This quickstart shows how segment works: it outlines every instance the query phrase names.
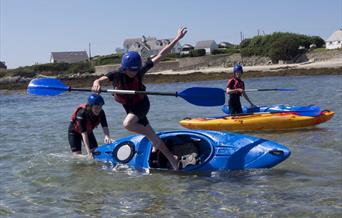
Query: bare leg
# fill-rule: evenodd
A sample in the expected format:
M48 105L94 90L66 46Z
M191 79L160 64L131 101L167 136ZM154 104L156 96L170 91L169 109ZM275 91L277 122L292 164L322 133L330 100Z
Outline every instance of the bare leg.
M165 156L169 161L173 168L173 169L177 170L178 169L177 165L177 161L164 143L149 124L146 126L144 126L138 123L139 118L135 115L131 113L129 113L126 117L123 122L123 126L128 130L137 133L145 135L152 143L153 147L158 148Z

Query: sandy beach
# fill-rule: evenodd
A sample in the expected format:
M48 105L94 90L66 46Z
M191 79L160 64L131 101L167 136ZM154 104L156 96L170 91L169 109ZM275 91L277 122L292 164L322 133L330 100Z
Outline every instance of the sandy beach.
M337 69L342 67L342 58L336 58L328 60L318 62L310 61L301 63L291 64L276 64L268 65L248 66L244 66L244 72L274 72L286 70L301 70L320 69L324 69L328 68ZM169 70L151 73L149 75L158 74L166 75L189 74L196 73L200 72L205 74L216 73L220 73L224 72L227 73L232 73L232 68L220 67L208 67L206 68L201 68L192 70L182 71L175 71Z

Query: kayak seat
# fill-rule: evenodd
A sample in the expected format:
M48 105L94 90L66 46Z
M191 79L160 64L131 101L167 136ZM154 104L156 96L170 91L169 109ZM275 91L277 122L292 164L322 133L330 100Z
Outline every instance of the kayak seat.
M176 156L179 161L179 165L180 169L190 166L194 166L202 163L205 159L211 152L210 147L208 148L207 142L199 138L190 137L189 135L178 135L174 136L169 136L162 139L168 148L174 156ZM165 156L159 151L151 153L149 161L150 167L153 168L171 169L172 168Z
M199 150L195 143L191 142L189 142L175 146L172 147L174 148L170 151L174 154L173 155L177 156L177 157L179 161L179 168L184 168L189 165L196 165L199 161L198 157L199 155Z

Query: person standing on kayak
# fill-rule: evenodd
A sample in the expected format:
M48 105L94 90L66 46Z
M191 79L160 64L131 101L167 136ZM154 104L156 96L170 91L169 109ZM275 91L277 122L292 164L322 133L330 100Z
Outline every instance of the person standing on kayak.
M109 131L105 113L102 109L104 102L103 98L97 94L91 94L88 98L87 104L83 104L79 105L73 113L71 117L71 121L69 125L68 132L68 140L73 154L81 154L81 148L82 140L85 147L88 157L89 158L93 158L92 152L98 147L98 145L95 137L93 131L94 128L101 124L105 136L104 139L104 143L110 143L111 141L109 134Z
M241 78L243 73L243 69L241 65L240 64L236 64L233 68L233 77L228 81L226 89L226 93L229 94L229 99L228 103L230 114L238 114L243 113L241 103L239 98L243 95L248 102L250 103L251 107L256 107L250 100L247 95L245 91L245 87L244 83Z
M120 70L116 72L110 72L104 76L101 77L93 82L92 90L96 92L101 92L101 82L107 80L112 81L114 89L125 90L133 90L144 91L146 88L142 82L145 74L149 70L157 63L168 54L178 41L184 37L187 32L187 28L181 27L178 31L176 37L155 56L152 58L147 60L143 66L140 55L136 52L132 51L128 52L123 55ZM150 107L150 103L147 95L131 95L113 94L116 101L122 104L127 114L123 122L123 125L127 130L144 135L152 142L154 150L158 149L163 153L170 163L173 169L178 169L177 161L164 143L155 132L151 126L146 116Z

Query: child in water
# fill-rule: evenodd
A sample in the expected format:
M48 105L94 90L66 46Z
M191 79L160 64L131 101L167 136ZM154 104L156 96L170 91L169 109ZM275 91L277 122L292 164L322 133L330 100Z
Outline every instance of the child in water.
M228 81L226 89L226 93L229 94L229 99L228 103L230 114L239 114L243 113L241 103L239 98L243 95L248 102L250 103L251 107L256 107L250 100L247 95L245 91L245 87L244 83L241 78L243 74L243 69L241 65L240 64L236 64L233 68L233 77Z

